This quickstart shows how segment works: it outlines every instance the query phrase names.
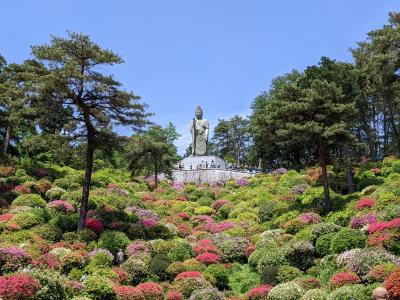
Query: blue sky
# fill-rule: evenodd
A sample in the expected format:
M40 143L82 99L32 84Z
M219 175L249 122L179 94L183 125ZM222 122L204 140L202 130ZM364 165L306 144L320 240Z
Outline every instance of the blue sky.
M112 73L123 83L125 88L141 96L155 115L152 120L163 125L171 120L183 137L176 143L182 154L190 141L188 128L196 106L200 104L213 127L219 118L228 118L236 114L248 116L252 100L262 91L268 89L271 79L294 69L301 70L308 65L317 63L321 56L328 56L339 60L352 61L348 48L356 46L356 41L364 40L368 31L378 28L387 23L388 11L400 11L400 0L274 0L201 0L144 0L140 1L128 0L6 0L1 3L0 31L1 37L0 52L10 62L21 62L30 56L30 46L48 42L51 35L65 35L66 30L88 33L95 42L120 54L125 60L124 64L112 68ZM121 130L122 134L131 134L126 130Z

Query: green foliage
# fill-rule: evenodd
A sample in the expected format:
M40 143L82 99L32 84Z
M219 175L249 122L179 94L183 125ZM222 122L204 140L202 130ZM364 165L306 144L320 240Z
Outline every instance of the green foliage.
M379 185L383 183L384 181L384 179L380 177L377 177L373 172L368 170L369 171L365 171L360 174L356 174L355 176L355 180L357 183L357 189L360 190L361 190L368 186L375 185Z
M268 295L268 300L297 300L301 298L304 293L303 289L301 287L294 283L288 282L290 283L286 283L280 284L276 286L272 289Z
M67 298L67 293L65 285L65 278L61 277L59 273L55 271L46 270L45 272L38 270L31 271L31 275L39 281L42 287L37 293L35 299L42 300L63 300Z
M301 277L303 274L300 269L297 268L292 266L288 266L282 265L284 266L278 267L277 275L276 278L279 283L284 283L289 282L293 280L298 277Z
M349 228L346 228L342 229L333 236L331 240L331 247L330 249L332 253L341 253L347 250L349 250L355 248L361 248L365 247L366 242L366 238L364 234L361 232L357 230L347 229Z
M226 269L223 265L219 264L212 264L207 267L207 269L203 272L206 277L207 277L207 275L212 277L214 278L216 283L216 287L220 290L224 290L228 288L229 286L229 279L230 271Z
M328 295L324 290L318 289L310 289L312 290L308 290L303 296L302 299L305 300L326 300Z
M331 254L331 246L332 240L336 235L336 233L327 233L329 234L325 234L318 237L316 241L316 250L317 254L321 257Z
M129 274L132 279L132 284L137 284L141 282L146 279L149 274L149 268L147 264L143 261L134 257L129 257L121 266L121 268Z
M91 275L85 280L84 287L84 291L90 299L97 300L111 300L115 299L115 295L113 291L113 285L112 281L107 278L104 277L99 275Z
M350 285L341 287L335 290L328 295L327 300L338 300L354 298L355 299L366 300L371 298L370 294L367 295L365 286L360 284L353 284L355 285Z
M19 195L12 203L13 206L28 206L33 208L37 207L41 207L42 208L46 206L46 201L44 201L40 195L34 194L21 194L23 195Z
M130 241L126 234L122 232L118 231L110 230L105 230L100 236L98 243L99 248L102 248L107 249L114 253L117 253L119 249L125 249L125 248L130 242Z
M242 294L246 292L250 289L260 284L260 279L257 273L253 272L251 268L247 265L235 264L230 273L229 278L229 286L232 291L236 294Z

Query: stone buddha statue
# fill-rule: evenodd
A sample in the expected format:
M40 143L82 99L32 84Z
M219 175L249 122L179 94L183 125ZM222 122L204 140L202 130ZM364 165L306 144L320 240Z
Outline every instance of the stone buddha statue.
M192 136L192 155L194 156L199 155L203 155L207 154L207 150L209 130L209 124L207 120L203 118L203 112L201 107L197 107L195 113L195 118L194 118L190 129Z

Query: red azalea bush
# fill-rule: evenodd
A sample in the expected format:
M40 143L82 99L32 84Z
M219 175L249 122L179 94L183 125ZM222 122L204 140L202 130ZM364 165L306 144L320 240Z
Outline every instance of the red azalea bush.
M272 285L266 284L265 285L261 285L253 288L248 291L246 297L247 295L247 299L252 300L258 300L267 299L267 297L272 288L273 288Z
M216 263L220 261L220 257L214 253L208 252L207 253L199 254L196 258L197 261L207 264L211 264Z
M180 273L176 276L175 280L178 280L187 278L191 278L202 277L202 273L197 271L185 271Z
M163 300L163 289L161 285L157 283L151 282L146 282L138 285L137 287L143 294L146 300Z
M85 226L86 228L91 230L98 234L103 230L103 225L101 221L93 218L87 218L85 224Z
M400 228L400 218L396 218L390 221L377 222L372 224L370 224L368 229L370 234L372 234L376 232L381 232L385 230L397 228Z
M345 285L354 284L360 282L360 279L355 273L351 272L340 272L335 274L331 277L330 282L332 284L336 287L340 287Z
M400 299L400 268L399 268L395 270L386 278L386 279L384 283L385 287L388 291L388 293L390 297L390 299Z
M146 299L143 293L139 288L130 286L124 286L120 285L122 286L114 286L113 290L118 300L144 300Z
M178 291L173 290L169 291L166 295L166 300L183 300L183 294Z
M22 274L14 274L12 275L6 275L0 277L0 298L4 299L13 300L23 300L32 298L41 287L39 281L32 277L28 275Z
M24 194L31 193L31 190L25 186L23 185L19 185L15 187L14 190L16 193L20 194Z
M0 215L0 222L7 222L11 220L14 216L13 214L7 213L5 214Z
M356 209L360 210L366 208L371 208L375 205L376 201L374 199L370 198L361 198L356 204Z
M119 278L115 280L119 282L120 283L127 283L130 278L127 272L122 269L123 268L117 267L113 267L112 270L112 272L116 274L118 277Z
M193 249L196 254L200 254L208 252L218 253L218 249L213 243L210 239L203 239L198 242L198 243Z

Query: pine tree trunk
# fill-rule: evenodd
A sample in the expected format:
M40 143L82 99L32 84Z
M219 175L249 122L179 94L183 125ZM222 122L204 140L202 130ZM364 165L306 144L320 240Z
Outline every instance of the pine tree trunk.
M78 225L78 230L81 230L85 228L86 217L88 209L89 194L90 190L92 172L93 166L94 144L94 132L93 128L88 129L87 139L86 162L86 166L84 183L83 187L81 204Z
M346 171L347 175L347 182L349 193L354 193L355 189L354 188L353 175L353 171L351 167L348 167Z
M8 150L11 137L11 125L8 125L6 129L6 133L5 138L3 152L5 154L7 154Z
M327 173L327 163L325 150L321 142L319 142L319 147L320 165L322 173L323 184L324 194L324 209L325 213L329 212L331 209L331 204L329 190L329 183Z

